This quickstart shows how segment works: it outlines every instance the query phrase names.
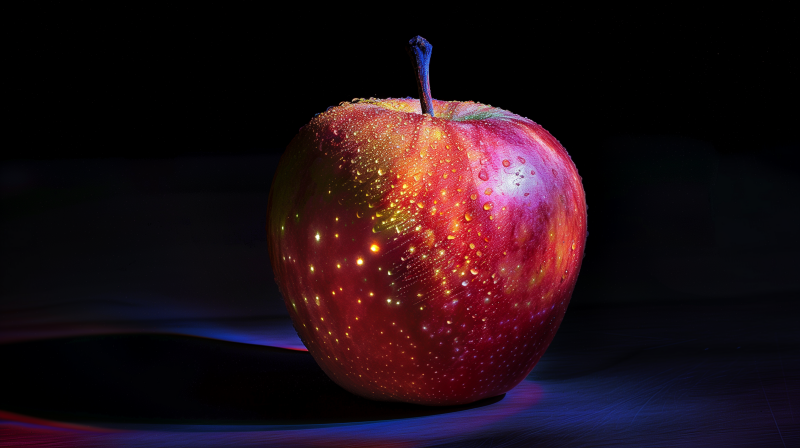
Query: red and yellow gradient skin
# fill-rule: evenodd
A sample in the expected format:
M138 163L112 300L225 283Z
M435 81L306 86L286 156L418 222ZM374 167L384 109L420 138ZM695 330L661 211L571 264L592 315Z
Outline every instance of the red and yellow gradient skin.
M417 99L358 100L329 109L301 129L283 155L270 192L267 229L270 254L275 277L300 338L326 374L345 389L371 399L437 405L463 404L505 393L522 381L545 352L562 320L577 279L586 240L586 204L580 176L563 146L538 124L509 112L477 103L434 101L435 117L421 114Z

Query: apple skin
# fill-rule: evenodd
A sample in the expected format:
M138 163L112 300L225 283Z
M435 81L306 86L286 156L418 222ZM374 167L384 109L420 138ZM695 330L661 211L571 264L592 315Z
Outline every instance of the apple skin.
M577 279L587 235L585 194L576 167L562 145L537 123L504 110L472 102L434 101L434 117L420 113L419 99L354 100L317 115L291 141L280 162L270 191L267 227L269 250L275 277L299 337L327 376L352 393L371 399L435 405L459 405L508 392L528 375L552 340L562 320Z

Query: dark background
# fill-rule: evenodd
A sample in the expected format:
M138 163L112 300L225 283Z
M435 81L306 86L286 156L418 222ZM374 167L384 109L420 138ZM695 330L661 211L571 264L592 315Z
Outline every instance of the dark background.
M264 234L267 195L278 157L294 135L316 113L355 97L416 97L414 77L403 44L420 33L434 45L430 82L436 99L478 101L506 109L542 124L568 149L582 176L589 206L589 246L572 304L796 294L800 288L797 257L799 220L797 18L786 11L759 9L735 12L698 8L690 10L531 9L526 12L484 7L418 15L406 5L394 14L305 7L253 10L158 7L150 9L50 6L18 14L8 43L11 48L10 110L2 161L2 309L7 317L38 316L45 304L53 315L152 317L286 315L269 267Z
M746 10L637 8L625 9L533 6L523 11L502 3L434 11L426 4L375 4L363 10L305 4L256 9L157 6L152 8L51 5L6 13L5 93L0 183L0 346L12 379L0 403L0 439L68 445L139 443L183 444L186 436L134 431L102 440L90 432L57 433L1 422L26 421L3 410L55 420L123 425L138 422L178 424L164 431L213 431L180 425L287 422L295 427L311 414L318 422L383 420L375 426L330 427L325 431L249 432L193 435L196 444L264 443L267 432L287 444L302 435L310 447L325 443L353 446L369 432L379 446L419 433L429 443L468 438L477 446L641 445L661 440L668 445L789 446L797 439L798 331L800 185L798 124L798 18L791 11L753 6ZM506 109L540 123L566 147L582 176L589 206L587 252L570 308L555 341L529 378L497 403L469 412L419 410L358 401L328 380L307 354L267 347L299 348L268 262L265 229L268 192L279 157L295 133L317 113L354 97L416 97L416 86L403 44L419 33L432 43L431 88L435 99L477 101Z

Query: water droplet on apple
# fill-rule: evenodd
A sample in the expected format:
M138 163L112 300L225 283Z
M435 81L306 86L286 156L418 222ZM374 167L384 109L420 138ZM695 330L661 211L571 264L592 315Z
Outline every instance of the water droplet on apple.
M383 173L382 169L378 169L378 171L377 171L379 175L383 175Z
M484 192L485 195L491 195L493 191L491 188L487 188Z
M533 170L531 170L530 173L531 175L535 175L535 171Z
M485 169L481 169L478 176L481 180L487 181L489 178L488 174Z
M447 238L448 240L452 240L456 238L456 237L452 235L448 235Z
M470 270L470 271L473 275L477 275L478 274L478 270L473 268L473 269Z
M472 217L470 213L468 211L464 216L465 220L468 222L472 220Z
M462 286L467 286L469 282L465 280L465 281L462 282Z
M525 164L526 160L525 162L525 159L519 156L518 155L518 160L519 160L521 164Z
M491 202L486 202L483 206L484 210L491 210L493 207L493 203Z
M505 158L502 162L503 166L505 167L509 167L510 165L510 161L506 159Z
M475 248L475 244L474 243L470 243L469 247L471 248L469 249L473 249Z
M477 194L472 194L470 197L470 199L474 200L477 199Z
M573 242L571 248L573 250L577 249L576 248L576 244L577 243Z
M422 209L423 207L424 209L424 204L422 202L418 202L417 204L418 208Z

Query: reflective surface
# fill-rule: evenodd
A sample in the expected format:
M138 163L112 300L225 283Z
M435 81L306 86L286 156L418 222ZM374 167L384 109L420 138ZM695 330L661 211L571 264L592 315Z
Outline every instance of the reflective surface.
M505 396L461 408L439 408L372 402L350 395L327 379L306 352L224 341L226 335L262 344L296 338L288 324L275 319L263 322L276 338L257 334L262 325L230 325L231 330L215 334L222 340L170 334L96 335L0 344L0 354L8 366L5 380L9 386L0 400L0 444L31 444L35 446L185 446L268 446L596 446L606 444L617 446L796 446L800 439L800 332L796 329L800 308L793 299L762 298L729 302L723 314L716 302L680 302L658 305L588 307L572 309L549 350L527 379ZM171 331L210 336L215 322L198 321Z

